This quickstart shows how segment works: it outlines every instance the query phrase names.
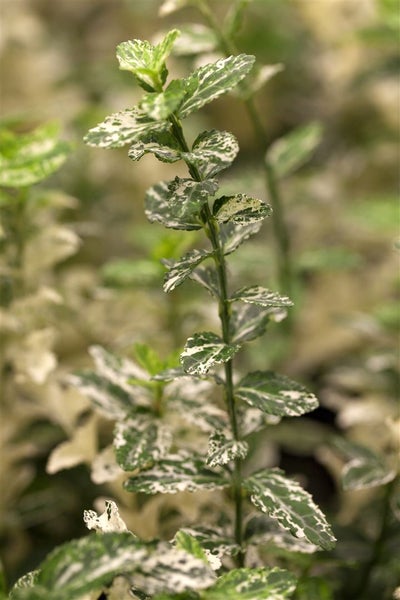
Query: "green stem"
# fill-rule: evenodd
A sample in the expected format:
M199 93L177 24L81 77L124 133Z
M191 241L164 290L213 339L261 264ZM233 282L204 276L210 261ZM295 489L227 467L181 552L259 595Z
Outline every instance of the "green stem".
M273 232L277 253L277 264L279 283L281 292L291 297L292 291L293 272L290 248L290 239L284 213L284 207L278 183L272 166L265 156L263 164L265 183L270 201L273 209L272 218ZM204 18L217 37L222 51L228 56L238 52L236 47L232 40L227 37L222 30L219 22L215 17L205 0L198 0L197 5ZM265 155L267 148L267 134L252 96L245 98L244 103L254 131L261 153ZM289 317L285 322L288 329L290 325Z
M213 251L219 285L219 316L221 323L223 341L227 344L231 344L230 321L231 310L228 291L227 272L225 257L218 233L219 227L211 212L209 205L205 203L202 209L202 215L205 232L211 243ZM238 458L234 463L234 469L232 475L232 489L235 507L235 523L234 527L236 544L241 548L243 543L242 494L242 476L241 472L242 460ZM240 440L240 435L237 418L234 393L233 378L233 363L231 359L224 364L225 380L225 400L229 415L232 433L235 440ZM189 153L189 148L185 139L180 121L174 114L170 118L173 133L183 150ZM199 182L204 180L196 166L187 161L189 172L193 179ZM244 554L241 550L237 557L238 567L242 567L244 563Z

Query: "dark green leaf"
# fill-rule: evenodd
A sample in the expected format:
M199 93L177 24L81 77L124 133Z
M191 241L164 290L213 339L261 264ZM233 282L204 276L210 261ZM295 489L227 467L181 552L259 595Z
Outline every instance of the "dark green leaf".
M227 344L218 336L211 332L203 332L195 334L187 340L183 353L181 355L181 362L184 369L187 373L202 375L206 374L210 368L216 364L226 362L232 358L235 353L239 350L240 345Z
M242 304L235 304L232 308L232 313L230 323L230 329L233 343L241 343L255 339L263 335L269 322L286 317L286 311L281 308L267 308L252 304Z
M265 307L283 307L292 306L293 304L291 300L285 296L281 296L276 292L271 291L260 286L247 286L249 287L244 287L236 291L230 298L231 301L240 301Z
M243 484L250 494L250 498L254 505L262 511L267 513L272 519L276 519L282 527L288 530L297 538L307 540L311 543L317 545L326 550L332 549L336 540L324 515L317 505L313 501L311 495L302 488L296 481L286 478L280 469L260 470L245 480Z
M150 133L165 131L168 129L168 123L151 119L144 113L137 108L129 109L110 115L101 123L89 130L83 141L89 145L104 148L116 148L139 141Z
M234 88L243 79L253 66L255 58L252 56L242 54L237 56L232 56L201 67L194 72L186 79L187 93L179 109L179 116L183 118L215 99Z
M236 223L228 223L220 225L220 236L224 251L224 254L228 255L233 252L245 241L251 236L256 234L260 229L263 221L259 221L244 225L240 225Z
M299 582L297 586L295 600L334 600L333 586L324 578L320 577L304 577Z
M27 134L16 134L9 130L0 130L0 185L10 187L23 187L35 184L43 180L59 169L66 159L70 152L70 146L66 143L59 140L59 126L55 123L48 123Z
M186 91L181 80L173 80L164 92L151 92L145 95L142 99L139 106L141 110L151 118L157 121L166 120L179 106L186 92Z
M204 551L199 543L196 538L187 533L185 530L180 530L175 534L173 542L176 548L184 551L202 560L208 565L208 561L206 555Z
M255 407L268 414L291 417L300 415L310 412L318 407L318 402L316 397L305 388L299 384L282 375L279 375L271 371L257 371L248 374L241 380L235 390L235 396L245 401L251 406Z
M234 569L218 578L217 582L210 588L203 592L202 597L205 600L282 600L289 599L295 591L296 585L296 578L292 573L275 567L271 569L265 568L250 568Z
M212 253L202 250L193 250L183 256L180 260L175 261L167 260L163 261L169 270L165 276L163 290L168 293L181 284L186 278L190 276L194 268L207 258Z
M199 219L199 209L197 206L194 211L193 206L188 206L184 203L179 204L170 202L171 194L169 187L169 182L160 182L147 191L145 199L145 213L150 222L158 222L168 228L183 230L196 230L202 228L202 224Z
M152 468L142 472L135 476L128 479L124 485L125 489L131 492L141 492L146 494L167 493L174 493L182 491L195 491L201 489L219 489L227 486L230 483L217 473L207 468L201 458L182 452L178 455L171 455L166 459L161 460Z
M172 434L169 428L153 419L140 416L123 421L117 422L114 434L114 445L117 462L122 469L126 471L130 471L147 468L151 466L159 460L165 457L172 444Z
M229 132L214 130L202 132L196 139L193 145L191 152L186 153L182 153L182 157L197 168L204 179L212 177L232 164L239 150L238 142L234 136Z
M261 221L272 213L271 207L260 200L249 197L243 194L237 194L233 196L223 196L218 198L215 202L213 208L213 213L217 220L222 223L231 222L241 224L248 224Z
M314 151L321 141L322 135L322 128L319 123L314 122L303 126L299 127L285 136L275 141L270 147L267 153L266 157L273 168L278 177L283 177L296 170L309 160Z
M202 265L193 270L189 277L197 282L205 288L215 297L219 297L219 284L217 274L215 268Z

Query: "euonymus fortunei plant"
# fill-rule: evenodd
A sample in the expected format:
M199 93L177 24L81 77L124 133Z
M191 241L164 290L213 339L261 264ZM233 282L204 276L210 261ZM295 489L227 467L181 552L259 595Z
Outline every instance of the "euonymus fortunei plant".
M74 375L73 382L92 399L93 405L106 417L116 421L113 445L117 464L130 474L124 485L131 492L148 494L221 489L232 503L232 522L194 524L177 532L172 542L143 542L127 531L114 504L109 502L101 518L89 511L84 517L88 527L102 532L57 548L36 572L19 581L12 593L12 598L78 598L87 593L122 585L119 597L216 600L223 598L261 600L291 598L296 588L295 574L248 559L248 553L269 541L283 548L308 553L333 547L335 539L323 513L314 503L309 493L277 468L263 468L250 473L246 463L251 435L283 417L295 417L316 409L318 400L300 384L268 370L238 375L233 361L236 354L248 342L262 335L270 321L279 319L291 304L290 299L257 284L232 290L227 268L228 256L259 230L263 220L271 215L271 208L262 201L239 192L230 196L220 194L217 175L232 164L240 148L232 132L205 130L189 145L183 126L184 119L211 101L235 88L250 72L255 58L244 54L227 57L199 68L185 78L169 81L166 60L179 33L173 29L157 46L137 39L122 43L116 50L121 69L130 71L145 94L137 106L109 116L86 135L88 145L111 149L129 144L129 157L136 162L148 152L167 164L184 160L189 175L157 183L146 192L145 209L148 220L170 229L203 233L204 245L166 262L164 289L168 294L190 277L211 296L218 308L219 330L195 332L185 343L178 368L173 358L163 361L146 345L136 345L136 362L117 357L98 346L91 349L98 370ZM209 440L205 448L188 443L188 431L198 428Z

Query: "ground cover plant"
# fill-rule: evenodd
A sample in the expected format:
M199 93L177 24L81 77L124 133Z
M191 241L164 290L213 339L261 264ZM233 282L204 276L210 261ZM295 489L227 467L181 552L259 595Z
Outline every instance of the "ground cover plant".
M235 276L236 258L254 240L265 220L273 219L269 205L237 186L230 192L219 181L238 155L239 147L232 133L215 129L193 133L185 121L219 96L236 89L245 97L253 83L254 56L233 53L206 61L186 77L171 80L167 67L182 35L175 28L155 43L135 39L118 45L117 54L121 69L129 71L143 93L136 106L110 116L86 135L87 144L107 148L129 145L129 157L136 162L147 153L170 166L171 179L154 184L146 193L145 210L153 228L168 229L169 251L163 254L165 292L171 298L182 288L190 285L210 316L210 330L191 333L184 346L167 356L140 342L127 357L96 344L89 349L96 369L79 371L67 378L69 389L77 388L91 402L94 418L108 423L105 447L95 459L92 472L102 481L123 475L124 487L141 507L127 528L114 501L107 500L103 515L86 509L83 520L94 533L57 547L33 572L20 579L10 592L10 598L222 598L356 598L391 597L397 582L396 556L398 487L396 452L396 424L390 404L382 404L381 444L358 443L323 430L325 460L332 470L346 463L341 479L345 490L379 490L371 499L369 513L362 508L353 525L343 529L329 514L328 520L295 477L287 476L265 452L265 441L287 434L289 448L307 438L307 421L298 418L318 408L317 398L302 385L263 366L247 373L249 343L282 326L292 303L286 295L265 288L256 282L237 286ZM305 159L315 143L315 129L308 145L306 128L280 141L268 155L268 168L278 171L288 158L289 169ZM153 540L142 539L129 531L152 504L151 497L174 497L171 513L158 516L169 526ZM332 393L330 399L343 429L359 424L340 395L358 385L339 368L326 383ZM199 508L184 520L176 508L190 495ZM63 464L56 446L47 465ZM165 2L164 12L181 7L183 2ZM318 428L310 427L310 448L318 437ZM237 2L236 22L246 3ZM185 30L187 47L195 42ZM375 511L374 527L365 526ZM368 366L371 376L375 368L372 359ZM369 377L365 370L358 381ZM384 381L392 376L387 368Z

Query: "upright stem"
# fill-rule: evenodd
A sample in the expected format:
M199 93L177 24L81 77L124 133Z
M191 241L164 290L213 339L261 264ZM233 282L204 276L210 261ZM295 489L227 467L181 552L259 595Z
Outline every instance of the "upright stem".
M273 168L266 156L263 162L265 183L273 210L272 217L273 232L277 251L277 263L279 283L281 292L291 297L292 293L292 283L293 273L290 248L290 240L284 214L284 208L278 183ZM206 21L217 37L221 50L227 55L237 54L237 49L232 40L227 37L221 29L220 24L209 7L205 0L197 0L197 4ZM264 156L267 149L267 134L252 96L245 98L244 103L252 125L261 152ZM285 321L287 327L291 326L289 317Z
M212 214L209 206L206 202L202 209L202 214L205 232L210 240L212 247L219 285L219 316L221 323L223 341L227 344L231 343L230 320L231 309L229 299L225 255L218 234L218 224ZM234 527L236 544L241 548L243 540L242 507L242 477L241 472L242 460L238 457L234 462L234 469L232 475L232 489L235 506L235 523ZM225 400L228 411L232 433L235 440L240 440L240 435L237 418L233 382L233 365L231 359L224 364L225 378ZM174 135L183 150L189 153L189 148L185 139L180 121L173 114L170 119ZM187 162L188 169L193 179L199 182L203 180L197 167ZM236 560L239 567L244 566L244 553L240 550Z

